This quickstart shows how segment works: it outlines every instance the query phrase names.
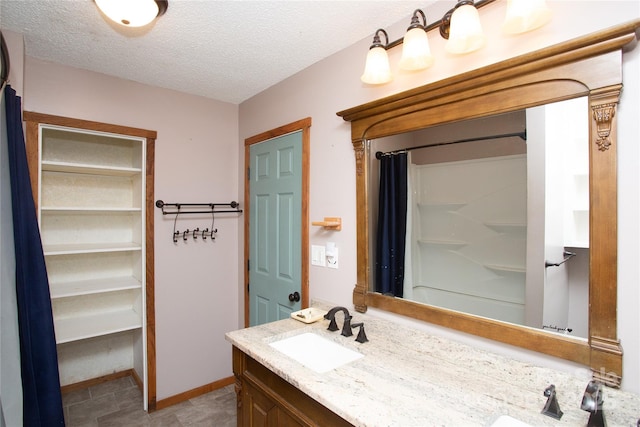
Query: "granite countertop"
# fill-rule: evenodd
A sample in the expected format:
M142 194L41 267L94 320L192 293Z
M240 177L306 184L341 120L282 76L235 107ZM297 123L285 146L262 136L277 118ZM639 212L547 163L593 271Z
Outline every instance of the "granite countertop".
M522 362L368 315L352 312L352 323L364 322L369 342L361 344L355 341L355 336L348 338L327 330L328 320L323 320L308 325L292 318L227 333L226 340L332 411L356 426L400 426L404 427L433 425L452 426L489 426L503 414L535 426L585 426L590 414L580 409L581 400L590 377L587 369L571 374ZM364 357L325 373L317 373L271 347L268 343L310 331L362 353ZM640 416L640 396L604 387L604 414L609 426L635 426ZM546 402L543 392L550 384L555 384L559 405L564 414L560 421L540 413ZM336 317L341 328L343 315L339 313Z

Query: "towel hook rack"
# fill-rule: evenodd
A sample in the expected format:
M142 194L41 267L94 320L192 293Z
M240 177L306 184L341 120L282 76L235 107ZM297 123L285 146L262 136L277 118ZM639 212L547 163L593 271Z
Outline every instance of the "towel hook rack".
M160 199L155 202L156 207L162 210L162 215L175 215L174 219L172 241L176 244L181 233L185 243L190 235L195 242L200 236L204 242L208 238L215 241L217 230L214 226L216 213L243 213L238 202L234 201L227 203L166 203ZM211 226L201 230L200 227L190 230L188 229L183 232L176 230L178 216L187 214L211 214L212 219Z

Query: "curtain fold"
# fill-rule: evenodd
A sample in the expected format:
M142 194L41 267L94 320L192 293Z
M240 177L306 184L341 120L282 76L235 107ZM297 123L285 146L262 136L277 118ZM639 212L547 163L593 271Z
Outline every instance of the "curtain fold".
M21 109L21 99L11 87L7 86L5 90L6 116L10 173L16 266L16 286L20 343L24 426L64 426L64 419L60 386L56 345L48 280L33 197L31 189L22 124Z
M380 160L380 177L376 255L376 291L386 295L392 295L398 297L403 297L403 290L406 236L407 202L407 152L384 155Z

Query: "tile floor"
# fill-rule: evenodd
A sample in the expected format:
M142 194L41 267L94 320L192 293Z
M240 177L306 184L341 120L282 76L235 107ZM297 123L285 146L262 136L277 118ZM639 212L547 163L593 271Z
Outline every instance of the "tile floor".
M170 427L236 427L236 398L233 385L205 394L149 414L143 410L142 395L131 377L125 377L83 389L63 394L63 401L66 427L103 427L122 426L133 427L137 426Z

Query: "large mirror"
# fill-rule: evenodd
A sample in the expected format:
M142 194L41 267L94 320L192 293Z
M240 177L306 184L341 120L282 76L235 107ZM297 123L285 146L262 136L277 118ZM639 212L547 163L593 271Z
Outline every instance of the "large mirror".
M589 130L587 97L580 97L517 111L440 125L368 141L369 234L371 238L369 262L373 276L370 290L409 300L584 339L588 338L588 236L589 232L588 213ZM382 282L389 266L376 254L389 237L378 218L378 212L387 213L391 208L379 202L395 203L396 194L379 197L381 168L393 166L395 156L406 157L407 168L400 171L407 181L406 212L402 286L389 293ZM396 179L388 169L381 176Z
M617 337L617 141L615 112L620 99L621 85L622 48L636 39L636 21L472 71L337 113L350 123L356 163L357 245L358 254L357 281L353 294L354 309L362 312L373 307L575 362L590 367L595 378L610 386L619 387L622 376L622 348ZM582 97L587 101L582 115L588 124L589 167L588 172L588 244L581 248L585 253L580 258L588 257L588 310L582 338L545 329L544 315L531 315L535 320L512 321L498 320L460 310L434 305L433 301L419 302L376 291L372 263L376 238L372 229L371 199L374 193L370 188L372 169L378 160L372 158L378 150L371 148L375 141L397 135L406 141L412 131L429 132L440 126L505 114L525 114L527 109ZM510 217L488 221L492 227L515 234L524 225ZM505 265L488 262L496 274L529 275L528 268L499 269ZM526 277L524 292L543 286L545 277ZM449 211L461 208L460 203L450 199ZM555 322L548 325L563 329L572 325ZM527 123L527 141L535 130ZM442 236L434 236L433 242L443 242ZM438 210L426 203L423 210ZM547 260L558 264L565 258ZM430 245L429 238L418 244ZM449 238L451 245L461 244ZM445 271L440 279L447 282ZM527 222L526 230L533 226Z

